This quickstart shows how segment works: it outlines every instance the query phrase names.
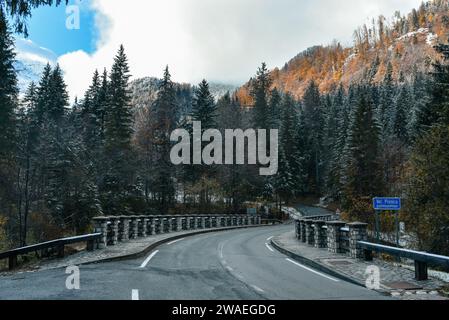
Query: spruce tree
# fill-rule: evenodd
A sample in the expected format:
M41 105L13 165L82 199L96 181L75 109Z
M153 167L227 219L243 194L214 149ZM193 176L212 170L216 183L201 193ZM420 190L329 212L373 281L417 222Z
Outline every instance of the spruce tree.
M350 156L347 172L347 182L345 186L345 200L347 208L357 214L364 213L357 210L357 202L362 198L368 199L379 195L382 191L382 186L381 173L379 159L379 132L374 115L374 108L371 101L367 97L366 88L363 88L358 99L358 104L354 113L354 117L350 132L348 144L349 148Z
M154 152L152 162L153 179L152 190L155 195L156 204L161 213L167 214L170 207L173 205L175 192L174 177L174 169L170 159L170 152L172 144L170 140L170 136L176 126L177 122L176 116L177 112L176 92L171 77L168 67L164 71L164 75L162 81L160 82L158 94L153 106L155 121L153 137Z
M318 87L313 80L311 81L307 89L303 98L303 109L304 117L305 133L307 136L307 150L309 162L307 166L308 178L308 183L310 187L310 192L317 194L319 194L321 190L323 178L322 171L323 167L322 167L323 137L323 130L324 122L322 101Z
M15 112L17 105L17 100L18 92L16 72L14 66L15 57L13 37L9 29L8 23L6 19L1 6L0 7L0 90L0 159L4 160L11 157L14 151L15 133Z
M193 100L193 104L192 108L191 117L192 121L197 121L201 122L203 132L204 130L210 129L214 129L217 127L216 118L216 105L214 99L209 90L209 85L205 79L199 85L197 90L195 92L195 96Z
M105 122L104 170L104 174L100 190L102 194L102 203L103 209L113 214L134 213L133 208L130 204L129 199L135 197L135 166L133 152L131 145L131 141L133 130L133 118L130 106L129 77L130 79L129 69L126 55L123 46L120 46L111 71L107 94L107 110Z
M254 102L254 123L255 129L271 129L273 124L269 104L269 97L270 89L272 81L268 70L265 63L262 63L262 66L258 70L255 78L252 84L251 94L253 98Z

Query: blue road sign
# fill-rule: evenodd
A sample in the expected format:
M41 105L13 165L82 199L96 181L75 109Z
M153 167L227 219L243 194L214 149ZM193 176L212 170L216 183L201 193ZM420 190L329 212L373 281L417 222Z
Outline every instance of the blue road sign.
M378 211L397 211L401 210L401 198L374 198L373 201L374 209Z

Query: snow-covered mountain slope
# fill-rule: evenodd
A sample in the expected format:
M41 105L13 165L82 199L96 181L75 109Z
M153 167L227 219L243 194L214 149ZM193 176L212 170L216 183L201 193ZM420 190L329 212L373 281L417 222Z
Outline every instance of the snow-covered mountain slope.
M16 41L16 60L15 67L18 73L18 83L21 94L24 93L31 82L39 82L43 70L47 63L50 63L53 67L56 63L58 57L50 50L40 47L31 41L26 39L17 38Z

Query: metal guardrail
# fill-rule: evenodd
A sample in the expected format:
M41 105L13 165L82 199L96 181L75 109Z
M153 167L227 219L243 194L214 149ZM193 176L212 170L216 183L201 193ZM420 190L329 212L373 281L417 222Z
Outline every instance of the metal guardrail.
M101 233L94 233L96 234L91 234L79 236L60 239L55 240L15 249L0 253L0 260L9 259L9 270L12 270L17 267L17 258L18 256L40 251L51 249L56 249L59 258L64 256L64 250L66 245L74 244L78 243L87 242L87 250L92 252L95 248L95 245L100 239L102 235Z
M415 276L418 281L428 280L428 264L432 264L447 267L449 267L449 257L422 252L406 249L404 249L361 241L357 244L364 250L365 254L365 261L373 261L373 252L382 253L397 257L409 259L415 261Z

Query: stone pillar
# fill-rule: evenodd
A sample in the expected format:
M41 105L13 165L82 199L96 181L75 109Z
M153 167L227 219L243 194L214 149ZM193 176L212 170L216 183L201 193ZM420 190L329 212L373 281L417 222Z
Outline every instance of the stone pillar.
M305 229L306 237L306 242L309 246L310 245L314 246L315 239L314 234L314 229L313 224L314 226L314 221L310 220L307 220L305 224L306 225Z
M132 228L131 235L130 234L131 239L136 239L138 238L139 220L140 220L139 217L135 216L132 216L131 218L131 222L130 227Z
M98 217L93 219L94 223L95 231L95 233L101 233L101 237L99 241L99 248L102 249L106 247L107 247L107 233L109 218L103 217Z
M199 220L197 216L193 216L194 229L197 230L195 229L199 229Z
M351 258L358 259L364 259L365 255L364 254L364 250L359 247L358 242L361 241L366 241L367 239L367 232L368 224L356 222L348 224L349 230L349 244L350 254Z
M156 234L154 232L154 224L153 219L154 221L153 217L148 217L147 220L146 229L147 235L152 235Z
M129 240L129 226L130 224L129 217L125 216L121 216L120 218L119 229L119 241L124 242Z
M177 217L176 220L177 226L176 231L182 231L182 217Z
M243 219L243 225L248 226L249 225L249 221L248 216L244 216Z
M139 216L138 219L138 237L146 237L146 217L144 216Z
M187 219L187 217L182 217L181 220L181 224L182 228L180 229L184 230L188 230Z
M232 217L228 216L226 216L226 227L228 227L232 226Z
M327 227L328 227L327 234L328 251L332 253L343 253L342 248L342 233L340 229L347 225L343 222L339 221L331 221L326 223Z
M110 222L111 220L110 229L110 234L108 237L108 244L113 245L117 245L119 240L119 228L120 218L118 217L111 217Z
M315 248L326 248L327 246L327 233L325 229L322 228L325 226L325 221L315 221L314 224L314 234L315 238L314 243Z
M201 216L200 219L201 229L206 229L206 218L205 216Z
M155 216L153 219L154 229L154 234L160 234L161 232L161 218L159 216Z
M295 220L295 226L296 238L299 240L301 240L301 224L300 220Z
M205 228L207 229L211 228L211 218L212 217L208 216L206 217L205 218Z
M306 231L306 221L305 219L301 219L300 222L300 227L301 233L300 231L301 237L301 242L305 243L307 242Z

